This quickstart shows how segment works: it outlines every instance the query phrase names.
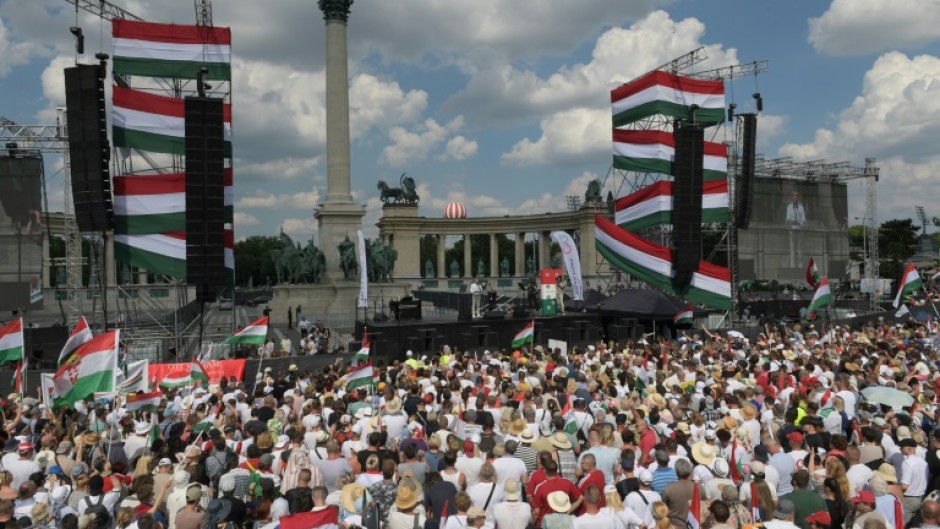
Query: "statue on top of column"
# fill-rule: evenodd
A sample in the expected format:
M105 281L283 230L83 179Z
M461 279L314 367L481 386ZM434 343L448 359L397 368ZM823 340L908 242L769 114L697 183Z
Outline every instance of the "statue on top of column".
M323 13L324 21L338 20L346 23L348 20L351 5L353 4L354 0L318 0L318 7Z
M416 190L416 184L414 180L405 173L400 176L400 187L397 188L391 187L383 180L379 180L377 184L377 188L380 192L380 198L384 204L401 204L416 205L421 200Z

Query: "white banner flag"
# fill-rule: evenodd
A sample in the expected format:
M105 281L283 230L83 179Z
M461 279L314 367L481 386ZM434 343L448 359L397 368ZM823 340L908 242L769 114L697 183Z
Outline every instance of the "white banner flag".
M149 387L148 372L149 374L149 360L141 360L126 365L126 373L119 371L116 376L116 384L120 391L124 393L135 393L138 391L148 391Z
M41 373L42 402L47 410L51 410L52 408L54 398L57 397L54 385L54 373Z
M572 299L580 301L584 301L583 283L581 271L579 254L574 240L567 232L561 231L555 231L551 233L552 239L559 244L562 252L563 261L570 284L572 288Z
M360 275L360 290L357 303L358 308L368 308L368 276L365 240L361 230L357 230L358 244L358 255Z

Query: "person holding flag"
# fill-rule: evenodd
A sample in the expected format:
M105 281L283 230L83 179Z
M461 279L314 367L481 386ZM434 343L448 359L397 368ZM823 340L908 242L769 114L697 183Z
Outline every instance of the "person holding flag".
M821 309L829 305L832 301L832 297L827 278L822 276L812 300L807 309L809 319L814 319L817 312Z
M912 262L908 262L898 284L897 292L892 306L896 309L900 306L902 299L916 291L924 288L924 284Z

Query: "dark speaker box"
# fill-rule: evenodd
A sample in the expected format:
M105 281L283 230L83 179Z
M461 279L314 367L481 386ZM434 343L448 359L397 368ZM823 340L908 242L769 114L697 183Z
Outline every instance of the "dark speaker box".
M680 288L686 287L691 281L693 273L697 270L702 259L701 227L702 217L703 162L704 134L702 126L692 123L682 122L674 129L675 145L675 157L673 165L673 211L672 216L673 230L672 234L674 285Z
M524 318L528 316L528 310L522 307L516 306L515 306L512 314L513 318Z
M485 313L484 316L485 319L505 319L506 315L506 311L502 310L490 310Z
M110 157L110 146L107 135L107 120L105 106L104 67L100 65L79 65L65 69L66 113L66 125L68 129L70 172L73 201L77 226L80 232L99 232L113 229L113 207L109 167Z
M753 199L753 183L755 176L756 136L757 118L756 114L744 114L739 116L743 123L742 132L742 157L740 161L740 170L736 178L735 201L735 224L738 229L748 229L751 213L751 206Z
M186 201L187 283L199 285L225 285L227 274L224 257L225 216L224 201L224 132L222 99L211 98L187 97L185 101Z

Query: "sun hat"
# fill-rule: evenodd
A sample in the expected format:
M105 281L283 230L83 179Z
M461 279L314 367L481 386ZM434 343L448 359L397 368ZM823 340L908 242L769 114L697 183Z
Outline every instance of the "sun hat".
M560 431L554 433L550 439L551 444L555 447L561 449L571 449L572 445L566 433Z
M318 444L327 442L328 441L330 437L328 432L324 430L321 430L317 432L316 437L316 441Z
M896 468L892 464L888 463L882 463L879 467L874 473L884 478L886 482L891 483L897 483L898 479L897 478Z
M567 513L571 508L570 500L567 494L561 491L556 491L548 494L547 501L552 510L559 513Z
M227 518L231 511L231 502L218 498L211 500L206 508L206 513L204 525L208 527L213 527Z
M418 503L418 498L414 490L407 486L399 486L397 496L395 503L396 507L400 510L408 510Z
M386 403L385 409L388 414L397 414L402 408L402 403L400 399L396 397Z
M715 447L704 442L694 443L692 447L692 455L696 462L703 465L710 466L716 459L718 455L716 447Z
M505 481L504 488L504 499L508 501L521 501L521 493L518 481L513 478L509 478Z
M360 512L362 507L360 499L367 493L365 487L357 483L351 483L344 486L340 492L340 502L345 510L352 513Z
M730 471L730 467L728 462L722 458L716 458L710 466L711 469L716 476L722 478L726 477Z
M487 512L480 508L475 506L473 506L468 509L466 516L468 521L471 520L476 520L481 518L485 519L487 516Z
M520 440L524 442L530 442L534 440L535 436L529 427L526 427L519 436Z

